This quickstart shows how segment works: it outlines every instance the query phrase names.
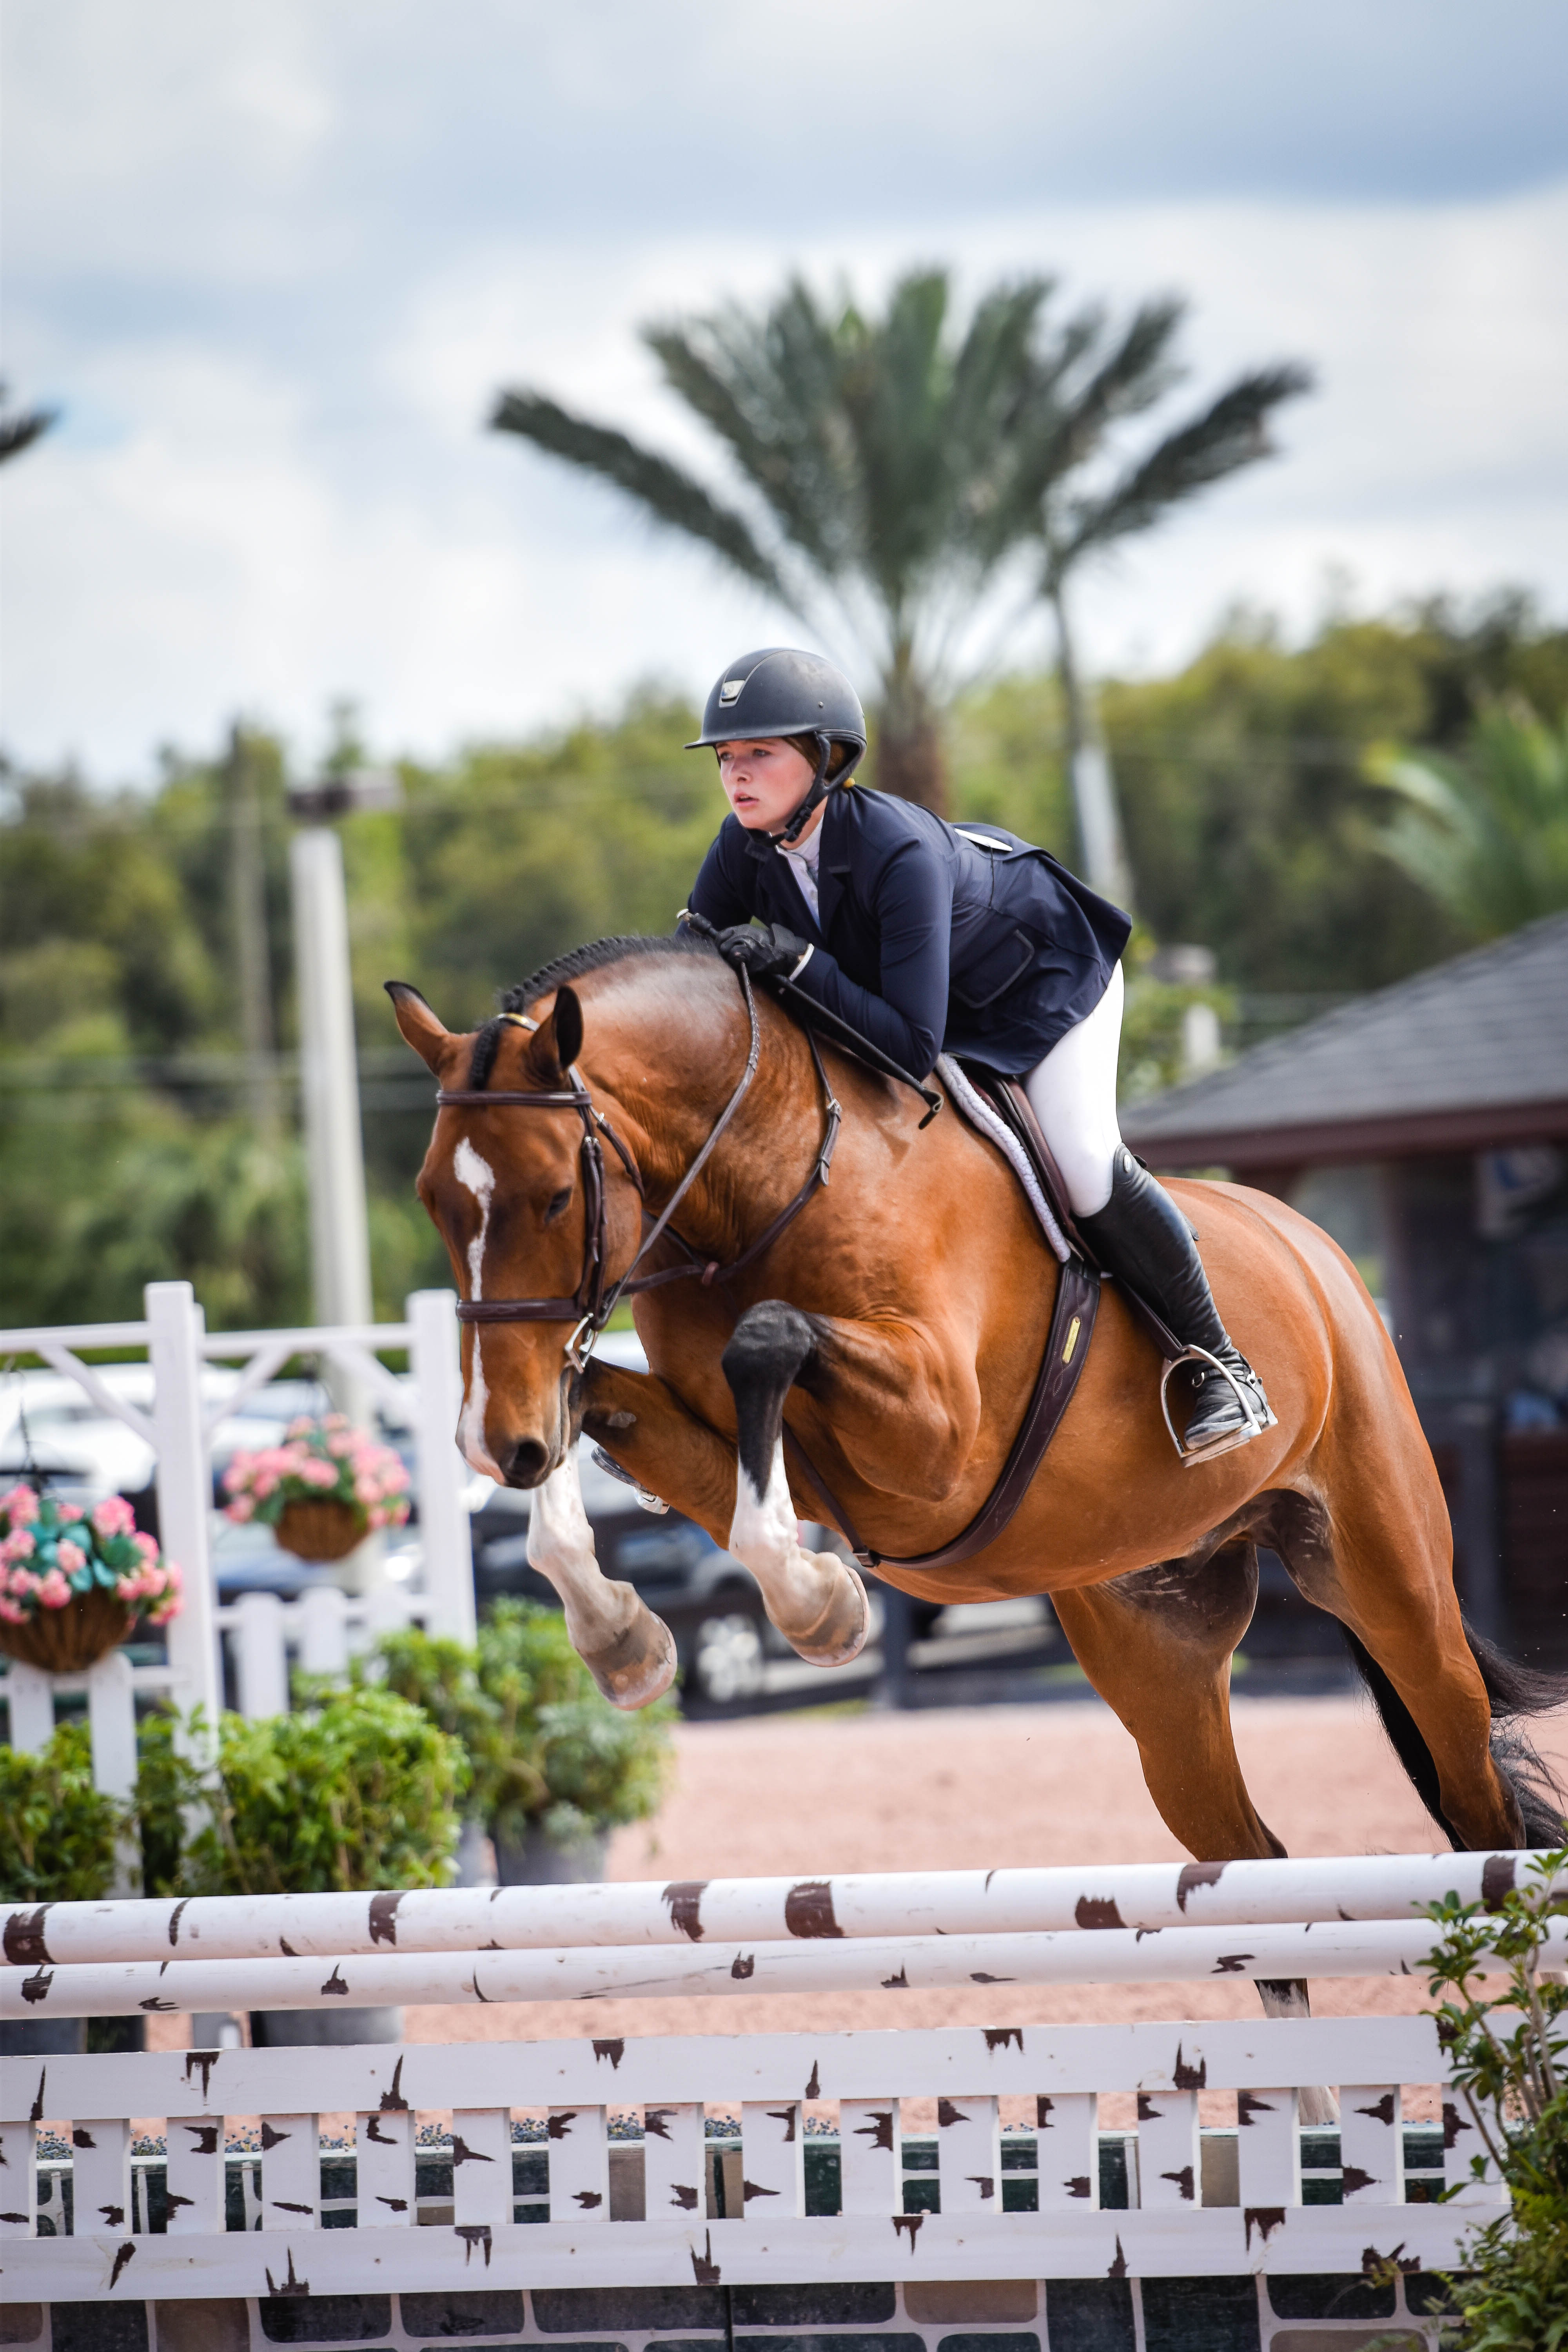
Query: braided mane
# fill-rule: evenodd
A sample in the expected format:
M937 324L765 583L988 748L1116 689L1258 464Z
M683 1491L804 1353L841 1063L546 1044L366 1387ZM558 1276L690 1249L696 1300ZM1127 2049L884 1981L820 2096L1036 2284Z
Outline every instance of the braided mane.
M507 989L500 1000L501 1013L524 1013L535 1000L588 974L633 959L688 956L714 958L716 951L710 941L684 929L672 934L616 936L584 944L545 964L526 980ZM481 1089L487 1086L507 1024L498 1016L486 1023L475 1038L467 1084L470 1089Z

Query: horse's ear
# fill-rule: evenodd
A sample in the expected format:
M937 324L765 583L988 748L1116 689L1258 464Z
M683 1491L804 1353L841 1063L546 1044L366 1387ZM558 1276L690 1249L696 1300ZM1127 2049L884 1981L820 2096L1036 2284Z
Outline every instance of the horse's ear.
M434 1072L438 1070L444 1048L450 1041L450 1034L443 1025L419 992L408 983L394 981L384 984L392 1003L395 1015L404 1038Z
M542 1024L534 1039L535 1055L548 1066L552 1063L558 1076L563 1079L581 1052L584 1032L584 1018L580 1000L569 984L556 989L553 1009L550 1018Z

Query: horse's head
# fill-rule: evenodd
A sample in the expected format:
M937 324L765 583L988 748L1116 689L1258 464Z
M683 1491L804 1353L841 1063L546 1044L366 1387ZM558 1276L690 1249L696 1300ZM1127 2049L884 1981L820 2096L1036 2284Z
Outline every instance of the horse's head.
M575 1110L468 1104L440 1108L416 1189L447 1250L460 1294L465 1301L573 1300L583 1279L591 1207L586 1192L583 1124ZM570 1367L563 1346L578 1318L574 1311L561 1320L508 1320L463 1326L464 1408L457 1437L469 1465L501 1483L531 1489L559 1465L571 1441ZM403 1035L433 1071L444 1091L554 1093L569 1087L584 1032L579 998L568 985L537 1006L538 1026L491 1023L478 1033L450 1034L414 988L394 982L387 987ZM607 1192L609 1255L623 1267L635 1246L640 1214L637 1195L612 1156Z

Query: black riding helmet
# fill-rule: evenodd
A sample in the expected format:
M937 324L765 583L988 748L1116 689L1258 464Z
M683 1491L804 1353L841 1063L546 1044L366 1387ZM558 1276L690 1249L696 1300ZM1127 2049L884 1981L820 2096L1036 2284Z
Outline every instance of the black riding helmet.
M782 833L782 840L792 843L829 789L846 782L868 747L865 719L859 698L845 676L821 656L795 649L771 647L747 654L727 667L708 696L700 735L684 748L715 747L727 741L809 736L818 744L816 768L812 785ZM847 746L849 755L831 780L826 773L835 745Z

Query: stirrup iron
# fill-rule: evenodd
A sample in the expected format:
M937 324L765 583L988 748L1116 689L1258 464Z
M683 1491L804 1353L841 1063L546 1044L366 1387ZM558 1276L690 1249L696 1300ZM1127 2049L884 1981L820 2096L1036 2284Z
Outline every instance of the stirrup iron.
M1277 1416L1265 1400L1261 1419L1256 1400L1231 1369L1211 1352L1194 1343L1187 1345L1181 1355L1164 1362L1160 1387L1160 1404L1167 1431L1183 1466L1192 1467L1217 1459L1248 1443L1277 1423ZM1244 1427L1195 1451L1189 1450L1173 1424L1168 1401L1168 1386L1174 1372L1193 1363L1219 1373L1228 1383L1244 1415Z

